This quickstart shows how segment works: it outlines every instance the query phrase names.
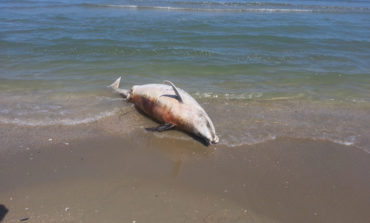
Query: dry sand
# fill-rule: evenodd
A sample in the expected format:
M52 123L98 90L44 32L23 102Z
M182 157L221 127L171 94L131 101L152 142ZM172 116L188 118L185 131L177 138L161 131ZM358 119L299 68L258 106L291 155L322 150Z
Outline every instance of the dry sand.
M252 146L229 148L222 146L205 147L197 141L172 138L160 138L151 133L133 132L123 137L102 134L98 137L73 140L68 142L51 141L42 146L29 148L16 152L5 151L0 154L0 204L9 211L3 211L3 222L121 222L139 223L144 222L298 222L344 222L359 223L370 222L370 154L354 147L335 144L330 142L281 138Z

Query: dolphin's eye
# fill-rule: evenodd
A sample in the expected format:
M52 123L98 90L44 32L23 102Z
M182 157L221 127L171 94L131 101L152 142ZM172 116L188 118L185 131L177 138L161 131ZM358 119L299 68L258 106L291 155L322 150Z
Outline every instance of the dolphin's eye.
M209 121L208 120L206 124L208 128L211 128Z

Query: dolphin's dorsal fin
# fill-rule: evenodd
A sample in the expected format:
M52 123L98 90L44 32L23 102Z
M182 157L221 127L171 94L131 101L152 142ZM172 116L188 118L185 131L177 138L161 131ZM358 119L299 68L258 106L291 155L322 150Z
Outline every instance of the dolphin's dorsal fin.
M170 81L167 80L163 82L166 84L172 86L173 89L176 95L178 100L179 100L180 103L183 103L183 100L176 86Z

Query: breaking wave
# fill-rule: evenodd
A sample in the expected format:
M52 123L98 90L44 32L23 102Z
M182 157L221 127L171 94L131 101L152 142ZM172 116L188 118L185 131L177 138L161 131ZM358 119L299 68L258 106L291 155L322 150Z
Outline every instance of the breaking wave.
M7 124L12 124L22 126L47 126L60 125L69 126L83 124L91 123L107 117L115 115L118 111L118 109L116 109L112 111L102 112L96 115L92 115L84 118L78 118L74 119L72 118L68 118L52 120L46 118L42 120L30 119L25 118L23 119L19 118L15 118L13 119L0 117L0 123Z

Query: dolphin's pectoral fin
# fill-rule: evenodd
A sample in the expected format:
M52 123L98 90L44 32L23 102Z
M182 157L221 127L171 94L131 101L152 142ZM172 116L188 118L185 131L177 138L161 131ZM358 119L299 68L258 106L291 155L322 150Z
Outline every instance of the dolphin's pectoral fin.
M161 125L157 127L157 131L161 132L167 130L169 130L175 127L175 125L171 123L168 123Z
M176 95L178 100L179 100L180 103L183 103L183 100L179 92L178 91L176 86L170 81L167 80L163 82L166 84L172 86L173 89Z
M177 125L170 123L166 123L157 127L147 128L146 129L146 130L151 131L156 131L161 132L167 130L169 130L175 127Z

